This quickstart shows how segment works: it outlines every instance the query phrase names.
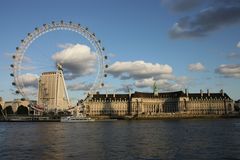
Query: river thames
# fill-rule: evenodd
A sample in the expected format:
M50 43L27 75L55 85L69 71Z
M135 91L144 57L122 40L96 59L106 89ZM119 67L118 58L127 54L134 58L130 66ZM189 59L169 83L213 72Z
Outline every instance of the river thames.
M0 160L9 159L39 159L43 160L50 159L94 159L98 160L113 159L145 159L149 160L166 159L217 159L215 160L224 159L240 159L240 119L187 119L183 120L170 120L126 121L122 120L111 122L74 123L46 122L0 122Z

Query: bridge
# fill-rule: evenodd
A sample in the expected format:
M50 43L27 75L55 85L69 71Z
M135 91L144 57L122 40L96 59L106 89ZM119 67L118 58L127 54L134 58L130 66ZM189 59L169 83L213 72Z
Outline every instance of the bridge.
M30 101L32 102L25 100L19 100L7 101L5 102L0 96L0 111L1 111L0 115L26 115L33 114L33 110L29 107L31 103L37 103L33 101Z

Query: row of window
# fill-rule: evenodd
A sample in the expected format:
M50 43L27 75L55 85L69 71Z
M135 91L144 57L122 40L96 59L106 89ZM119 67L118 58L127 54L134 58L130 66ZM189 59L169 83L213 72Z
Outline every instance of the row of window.
M120 105L118 106L94 106L90 107L92 111L93 110L105 110L103 109L107 110L105 109L114 110L127 110L127 108L129 107Z
M96 100L98 99L92 99L94 100L90 100L90 102L100 102L105 103L114 102L112 103L117 102L125 103L129 101L127 99L117 100L106 99L102 99Z
M197 108L201 109L210 108L215 108L219 109L220 108L224 108L224 105L217 105L219 106L206 104L204 105L189 105L186 107L191 108Z
M210 109L211 108L207 109L191 109L188 111L225 111L225 109L214 109L216 108Z
M127 114L127 111L125 110L119 110L117 111L115 110L116 111L112 110L108 111L110 110L95 110L97 111L92 111L89 113L94 114Z

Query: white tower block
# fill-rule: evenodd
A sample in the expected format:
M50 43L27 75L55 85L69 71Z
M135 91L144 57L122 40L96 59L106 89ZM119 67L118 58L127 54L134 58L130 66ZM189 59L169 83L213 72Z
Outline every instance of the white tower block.
M68 109L69 106L70 108L70 104L69 99L63 74L62 67L60 64L57 64L57 71L55 72L44 72L40 77L38 87L38 105L46 107L47 110L63 110Z

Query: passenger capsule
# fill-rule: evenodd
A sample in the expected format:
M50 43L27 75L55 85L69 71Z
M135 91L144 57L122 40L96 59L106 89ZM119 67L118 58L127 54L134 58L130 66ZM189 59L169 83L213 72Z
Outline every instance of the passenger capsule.
M11 85L16 86L16 83L14 82L11 83L13 84Z
M14 92L17 94L21 93L17 90Z
M108 68L108 65L105 65L105 68Z
M103 57L107 60L108 57L106 56Z
M104 83L101 83L102 88L104 85Z
M14 75L15 74L11 73L10 76L14 77Z
M104 51L105 49L103 46L102 50Z
M104 77L107 77L107 74L104 74Z
M16 57L17 56L13 55L12 58L15 59Z
M14 66L15 65L11 64L10 67L14 68Z

